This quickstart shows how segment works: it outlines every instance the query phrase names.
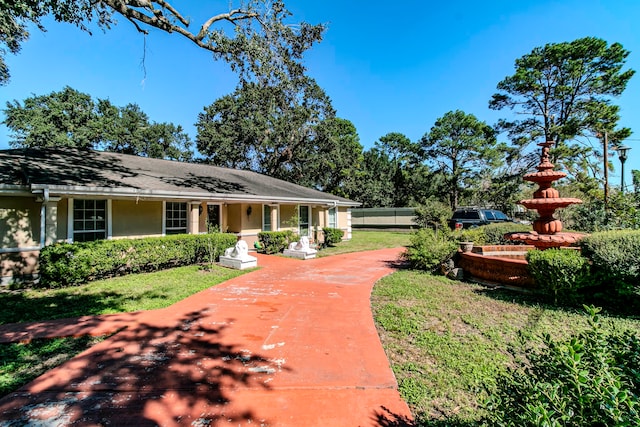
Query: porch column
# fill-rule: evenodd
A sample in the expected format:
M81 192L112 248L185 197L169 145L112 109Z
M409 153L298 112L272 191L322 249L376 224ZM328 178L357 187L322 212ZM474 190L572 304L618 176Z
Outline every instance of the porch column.
M199 219L200 213L199 209L202 202L200 201L192 201L188 203L188 228L187 232L190 234L199 234Z
M280 226L278 222L278 206L276 205L272 205L271 204L270 209L271 231L279 231Z
M57 209L57 205L60 200L60 197L51 197L47 202L43 202L45 209L44 232L44 246L49 245L57 241L57 224L58 218Z

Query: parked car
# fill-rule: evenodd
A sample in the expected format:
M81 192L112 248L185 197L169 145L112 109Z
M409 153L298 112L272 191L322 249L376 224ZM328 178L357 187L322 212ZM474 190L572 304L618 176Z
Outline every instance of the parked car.
M470 228L497 222L508 222L512 221L506 214L501 211L492 209L466 208L461 208L454 211L452 218L450 219L448 223L451 229Z

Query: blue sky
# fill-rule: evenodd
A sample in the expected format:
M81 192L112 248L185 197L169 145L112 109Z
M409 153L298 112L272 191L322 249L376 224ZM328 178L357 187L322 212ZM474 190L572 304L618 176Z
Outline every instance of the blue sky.
M625 168L625 182L630 185L630 169L640 169L640 4L638 0L549 0L437 1L284 0L294 15L292 19L329 25L324 40L308 53L305 60L310 73L330 96L339 116L354 122L364 148L370 148L378 138L390 132L402 132L414 141L422 137L439 117L451 110L460 109L492 124L509 113L489 110L487 105L499 81L513 73L515 59L546 43L569 41L589 35L620 43L631 52L627 65L638 72L617 102L621 107L621 124L636 131L625 144L632 147ZM7 57L12 77L11 83L0 88L0 109L9 101L57 91L68 85L95 98L107 98L119 106L137 102L153 121L180 123L194 140L196 133L194 124L203 108L235 88L236 79L225 63L213 61L211 54L179 36L152 31L146 40L146 76L140 65L145 52L143 37L123 18L120 23L105 33L99 30L91 36L70 25L46 21L47 33L35 29L19 55ZM178 0L173 3L197 24L212 15L226 10L229 1ZM5 127L0 127L0 149L8 148L9 134ZM614 154L613 162L616 169L610 179L613 184L620 183L620 164Z

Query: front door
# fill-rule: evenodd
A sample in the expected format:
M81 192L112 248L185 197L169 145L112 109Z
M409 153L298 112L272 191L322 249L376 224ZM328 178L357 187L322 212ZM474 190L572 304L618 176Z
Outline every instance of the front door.
M220 205L207 205L207 232L214 230L220 231Z

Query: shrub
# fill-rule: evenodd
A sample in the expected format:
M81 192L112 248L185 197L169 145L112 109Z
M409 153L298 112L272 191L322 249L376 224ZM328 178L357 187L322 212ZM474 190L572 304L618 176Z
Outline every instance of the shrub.
M290 243L296 241L298 238L297 234L290 230L284 231L271 231L258 233L258 238L262 246L264 253L269 254L279 253L286 249Z
M587 257L592 263L592 279L595 285L609 287L616 293L620 295L626 295L640 290L640 243L640 230L619 230L595 233L583 239L579 242L583 256Z
M448 233L442 233L426 228L416 231L411 237L411 244L403 254L403 258L408 261L413 268L434 272L439 268L442 263L451 258L456 251L458 246L457 243L448 237Z
M486 237L485 244L490 245L496 245L517 244L517 242L505 239L504 235L508 233L517 232L524 232L531 231L532 227L529 225L508 222L498 223L491 224L481 227L483 230Z
M588 260L581 255L578 251L567 249L549 249L543 250L528 251L526 257L528 264L528 269L535 281L540 291L545 294L554 298L554 302L558 303L558 299L569 301L575 298L578 289L586 285L589 272L589 267Z
M569 211L569 222L573 229L591 233L594 232L618 229L640 229L640 205L634 194L629 193L623 194L619 191L612 191L606 207L602 197L587 201L583 204L572 207Z
M448 227L447 221L448 221L452 214L451 207L447 204L432 198L426 200L420 205L415 208L415 212L414 223L420 228L434 228L447 229Z
M323 228L324 240L324 244L328 246L333 246L337 243L341 242L344 234L342 230L334 228L325 227Z
M486 235L483 227L475 227L459 230L453 231L453 238L458 242L472 242L476 245L482 245L486 244Z
M234 234L215 233L199 235L180 235L139 239L104 240L81 243L57 243L43 248L40 254L40 262L41 285L47 287L61 287L78 284L101 278L191 264L209 261L218 257L226 248L234 245L237 240Z
M496 245L517 244L517 242L505 239L504 235L508 233L515 232L531 231L531 226L527 225L508 222L498 223L490 224L478 227L465 229L453 232L457 241L471 241L478 245Z
M555 342L547 335L537 338L537 344L525 348L525 359L520 367L516 367L499 377L497 390L490 392L491 396L486 405L488 415L484 425L500 426L640 426L640 375L637 369L640 364L640 338L631 331L625 331L606 334L602 329L600 320L597 314L599 310L592 307L585 307L589 315L589 329L564 341Z

